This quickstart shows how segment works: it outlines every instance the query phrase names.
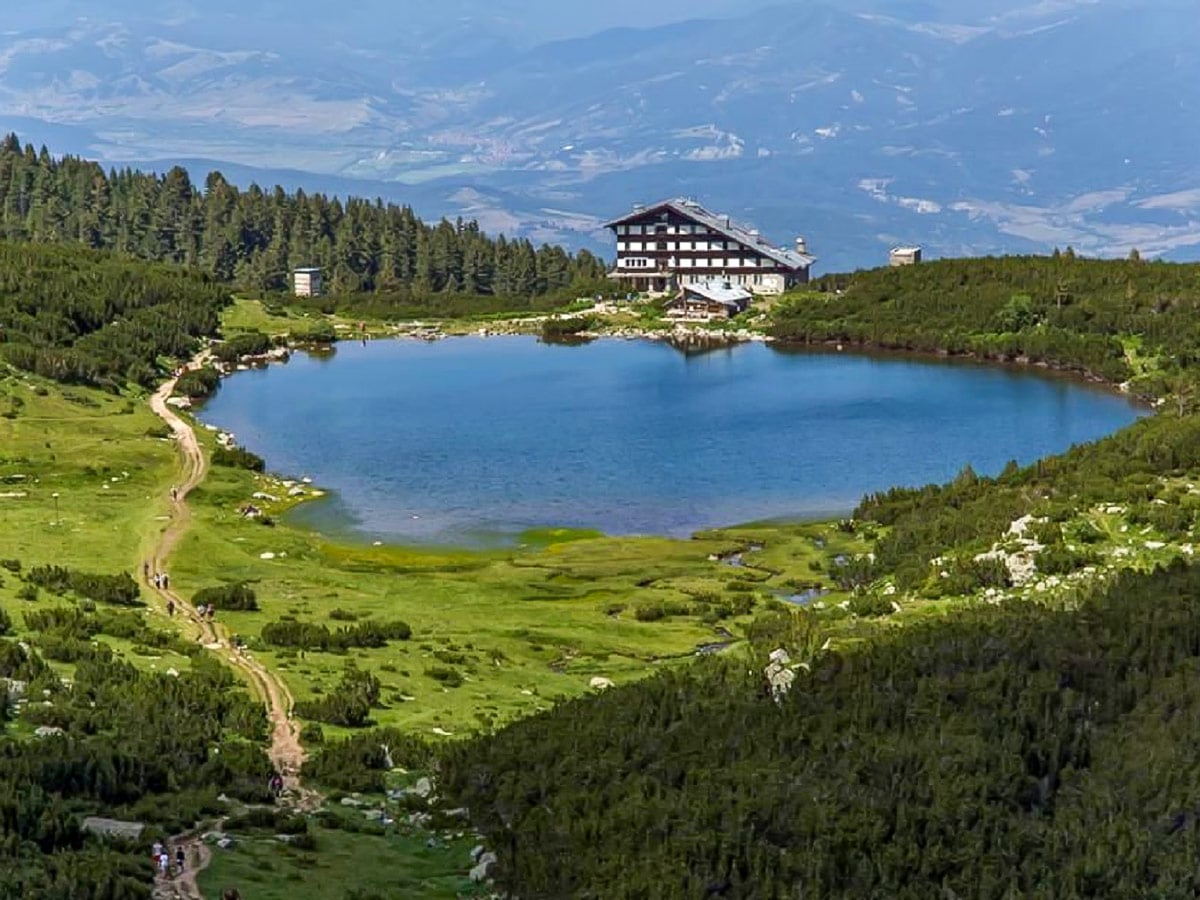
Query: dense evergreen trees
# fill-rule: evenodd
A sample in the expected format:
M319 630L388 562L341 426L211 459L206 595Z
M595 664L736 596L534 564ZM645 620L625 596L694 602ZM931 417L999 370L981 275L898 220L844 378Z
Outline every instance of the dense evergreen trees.
M236 688L234 678L216 659L195 655L190 670L178 676L144 673L104 652L78 661L72 682L61 681L34 650L11 640L0 640L0 685L16 685L29 702L22 712L23 721L62 731L34 740L0 735L0 897L114 900L148 900L153 879L147 852L135 845L105 844L81 831L81 817L92 813L137 820L172 832L189 826L201 815L221 812L218 792L258 801L267 800L266 780L272 770L263 749L268 727L262 706ZM131 613L94 617L72 609L31 613L32 626L59 636L145 628L120 618Z
M286 289L293 267L322 266L328 290L337 295L377 292L407 303L434 295L527 298L558 292L576 283L589 283L604 275L603 263L585 250L573 255L556 246L534 247L528 240L485 237L475 222L423 223L409 207L356 198L342 199L253 185L242 192L214 171L201 187L194 185L186 171L177 167L160 176L126 169L106 172L98 164L70 156L59 159L8 136L0 146L0 235L7 240L79 244L145 260L176 263L203 272L218 281L266 291Z
M816 293L801 294L777 312L774 333L782 339L804 342L829 342L882 348L974 355L990 359L1023 360L1079 370L1115 383L1135 375L1121 338L1132 337L1163 355L1163 368L1145 388L1148 393L1159 393L1180 371L1192 369L1200 359L1200 266L1129 260L1087 260L1063 253L1048 257L1012 257L949 260L825 277L812 284Z
M61 381L114 387L128 380L150 386L159 378L158 359L188 357L201 337L216 334L220 311L229 299L228 290L199 275L168 266L117 259L113 254L73 247L51 247L0 241L0 355L12 365Z
M1200 887L1195 863L1200 847L1200 748L1190 737L1199 725L1200 570L1179 567L1149 576L1126 576L1072 613L1029 604L974 609L954 619L898 630L850 651L819 653L780 706L764 695L761 677L743 662L711 661L592 698L573 701L487 737L447 748L441 772L448 801L468 806L501 858L501 883L522 898L820 898L1191 897Z

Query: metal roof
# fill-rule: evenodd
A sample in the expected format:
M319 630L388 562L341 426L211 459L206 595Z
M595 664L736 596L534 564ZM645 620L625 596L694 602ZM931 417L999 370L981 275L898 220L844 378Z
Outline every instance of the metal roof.
M634 209L631 213L606 223L605 227L612 228L660 211L669 210L705 226L756 251L791 269L803 269L811 267L816 261L815 257L792 250L775 247L768 242L755 230L735 222L728 216L714 213L692 199L677 198Z
M752 294L742 287L733 285L727 281L718 279L709 281L689 284L684 287L685 295L689 293L698 295L708 300L726 305L737 306L749 303L752 299Z

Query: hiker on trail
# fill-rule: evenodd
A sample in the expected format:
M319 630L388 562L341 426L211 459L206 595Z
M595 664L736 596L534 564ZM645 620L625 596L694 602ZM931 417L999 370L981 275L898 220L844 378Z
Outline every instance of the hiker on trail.
M173 617L175 613L175 605L173 599L168 599L167 604L167 609L168 615Z
M212 622L214 618L215 612L215 608L213 604L209 604L207 607L205 617L207 622Z
M167 574L163 573L161 576L163 590L167 590L169 587L169 579Z
M158 860L160 873L164 876L169 876L170 857L169 854L164 851L160 855Z
M179 846L176 850L175 855L175 859L177 870L177 874L182 874L185 868L186 857L186 853L183 847Z
M172 501L178 501L178 488L172 485L170 493Z
M144 561L143 566L143 576L144 580L149 581L150 576L149 569L149 563Z
M278 799L282 793L284 785L284 781L281 775L276 771L270 778L268 784L269 789L273 797Z
M221 900L241 900L241 896L236 888L227 888L222 892L222 896Z

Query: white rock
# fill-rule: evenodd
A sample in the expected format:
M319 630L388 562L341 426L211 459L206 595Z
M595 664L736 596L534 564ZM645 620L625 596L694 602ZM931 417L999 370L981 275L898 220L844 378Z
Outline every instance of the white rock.
M469 877L472 882L479 883L487 880L493 867L497 864L498 858L495 853L489 852L485 852L480 857L476 865L470 870Z
M276 558L276 554L272 552L268 551L260 554L260 559L265 560L272 560Z
M592 678L589 683L589 688L600 690L605 690L616 686L612 680L605 677L597 676Z
M433 783L431 779L427 777L422 777L417 782L412 789L413 793L422 798L428 798L433 792Z

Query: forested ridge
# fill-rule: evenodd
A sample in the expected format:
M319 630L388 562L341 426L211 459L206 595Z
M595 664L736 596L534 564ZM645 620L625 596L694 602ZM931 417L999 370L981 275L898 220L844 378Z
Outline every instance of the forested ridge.
M74 246L54 246L0 241L0 357L15 366L59 381L114 387L128 381L150 387L161 378L159 360L187 358L198 346L201 338L217 334L220 311L230 300L229 290L210 278L169 265L122 259L111 253Z
M990 359L1043 363L1084 372L1113 383L1123 382L1139 374L1126 355L1126 339L1155 353L1161 365L1140 385L1146 394L1159 395L1171 389L1172 379L1200 362L1200 265L1144 261L1140 259L1096 260L1058 252L1052 256L1020 256L943 260L911 266L825 276L815 281L809 291L784 303L775 313L773 332L780 340L969 355Z
M500 857L500 882L520 898L955 898L1192 897L1200 890L1200 747L1192 738L1200 722L1200 615L1200 570L1178 566L1168 571L1123 577L1072 611L1027 604L977 608L943 621L892 631L851 650L818 653L779 706L764 693L760 674L743 660L706 662L589 699L574 701L446 751L442 784L451 802L467 805Z
M430 305L435 298L503 297L507 308L521 308L537 297L568 292L573 285L591 286L604 275L604 263L585 250L574 254L552 245L536 247L526 239L490 238L472 221L425 223L407 206L358 198L341 198L253 185L241 191L215 171L198 187L180 166L159 175L124 169L106 171L97 163L70 156L55 158L44 148L38 151L11 134L0 143L0 233L6 240L77 244L149 261L175 263L245 289L271 291L287 289L292 268L321 266L327 290L336 295L376 294L375 304Z

